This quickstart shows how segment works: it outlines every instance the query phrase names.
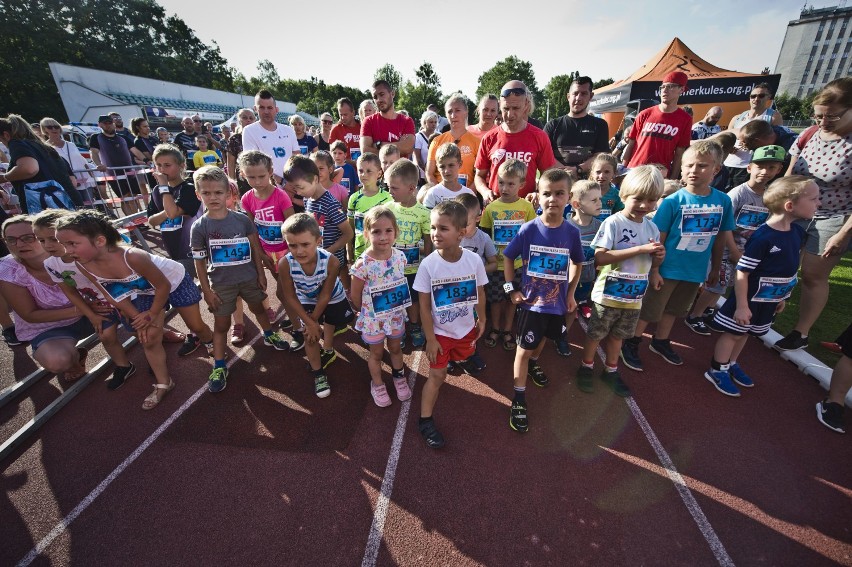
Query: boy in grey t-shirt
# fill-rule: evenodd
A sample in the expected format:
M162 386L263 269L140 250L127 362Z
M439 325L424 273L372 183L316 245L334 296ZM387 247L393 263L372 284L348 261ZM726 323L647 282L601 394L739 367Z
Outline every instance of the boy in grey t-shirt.
M228 209L226 203L230 190L229 179L219 167L205 166L196 171L193 176L196 192L206 209L206 213L192 224L190 241L199 281L205 300L214 316L214 368L209 378L208 389L212 392L219 392L226 387L228 371L225 362L225 350L226 338L238 297L242 297L256 317L258 323L263 330L265 344L279 350L289 350L289 343L272 330L270 321L262 302L266 297L266 281L257 230L253 222L246 216Z

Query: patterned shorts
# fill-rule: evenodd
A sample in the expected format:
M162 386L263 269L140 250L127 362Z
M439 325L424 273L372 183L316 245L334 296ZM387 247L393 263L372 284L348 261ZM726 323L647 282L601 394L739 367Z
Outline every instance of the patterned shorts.
M604 306L592 301L591 306L592 312L587 331L588 338L598 341L610 335L617 339L628 339L634 336L640 313L640 309L627 309Z

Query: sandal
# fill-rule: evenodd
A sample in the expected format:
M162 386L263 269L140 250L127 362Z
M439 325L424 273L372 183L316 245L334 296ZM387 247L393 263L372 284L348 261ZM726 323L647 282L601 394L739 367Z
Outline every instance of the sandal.
M516 349L517 343L515 338L511 331L504 331L501 333L503 337L502 341L502 345L503 349L507 351L511 351Z
M88 354L88 350L84 348L76 348L79 355L79 363L82 368L82 372L63 372L62 379L66 382L72 382L76 381L86 375L87 373L85 366Z
M486 347L493 348L497 345L498 340L499 340L502 333L495 329L489 331L487 337L483 341Z
M156 407L167 393L174 389L175 385L171 379L169 384L153 384L154 390L144 401L142 407L143 410L150 410ZM158 390L164 390L162 396L158 396Z

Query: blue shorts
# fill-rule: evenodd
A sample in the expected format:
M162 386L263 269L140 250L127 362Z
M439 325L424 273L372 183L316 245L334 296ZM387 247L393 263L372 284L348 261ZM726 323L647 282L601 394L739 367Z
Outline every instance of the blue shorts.
M748 306L752 314L749 325L740 325L734 319L734 314L737 308L735 294L732 294L715 314L713 319L709 324L713 329L739 336L747 333L757 337L765 335L770 329L775 317L778 303L772 302L754 302L750 301Z
M201 294L191 275L186 273L179 286L169 294L169 298L163 309L168 309L172 306L178 308L186 307L197 304L201 301ZM139 312L148 311L152 306L155 296L153 295L139 295L130 301ZM121 322L125 328L131 332L135 332L132 328L132 322L122 315Z
M82 317L74 323L64 326L51 329L44 331L35 337L30 342L30 346L33 353L45 342L56 339L70 339L78 341L95 333L95 331L87 317Z

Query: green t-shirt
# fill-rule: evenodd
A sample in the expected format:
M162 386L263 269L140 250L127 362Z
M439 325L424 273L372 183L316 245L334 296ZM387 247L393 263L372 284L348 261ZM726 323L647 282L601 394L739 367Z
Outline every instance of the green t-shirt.
M531 203L520 197L518 200L512 203L505 203L499 200L492 201L484 210L479 226L491 236L497 249L498 270L503 270L503 251L508 244L523 224L536 218L535 211ZM515 261L515 270L523 266L523 259L519 257Z
M366 248L366 242L363 236L363 217L366 212L373 207L386 203L392 200L390 195L387 191L379 190L375 195L369 196L364 195L363 189L360 189L351 195L348 202L347 215L354 223L355 240L354 247L355 256L353 260L357 260Z
M399 203L394 202L387 205L395 214L399 232L394 246L406 253L407 261L405 269L405 275L416 273L420 263L420 241L430 239L430 211L420 202L411 207L405 207Z

